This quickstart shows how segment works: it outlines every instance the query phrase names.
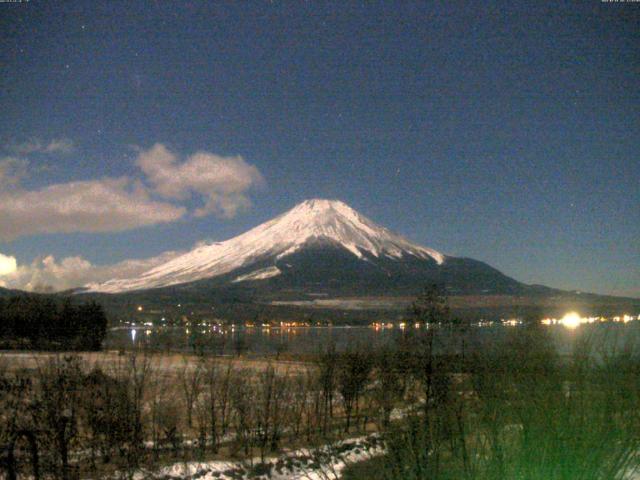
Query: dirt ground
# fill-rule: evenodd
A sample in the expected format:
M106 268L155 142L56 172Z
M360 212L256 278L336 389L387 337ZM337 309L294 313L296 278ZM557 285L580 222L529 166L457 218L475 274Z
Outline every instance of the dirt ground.
M58 356L62 357L72 355L76 355L81 358L83 366L89 371L97 365L106 370L126 361L130 352L123 355L116 351L88 352L30 352L0 351L0 368L8 368L9 370L36 369L46 363L48 359ZM298 361L237 357L215 357L218 362L225 363L232 360L235 367L252 369L257 372L265 370L268 365L272 365L278 373L294 373L304 371L310 364ZM200 357L188 354L168 353L139 353L139 358L148 357L152 370L169 373L182 371L186 365L191 366L195 365Z

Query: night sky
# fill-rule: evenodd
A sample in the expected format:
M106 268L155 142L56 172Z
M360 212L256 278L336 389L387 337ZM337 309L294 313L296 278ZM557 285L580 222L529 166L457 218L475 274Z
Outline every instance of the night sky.
M281 2L45 1L0 4L0 275L0 285L28 288L62 287L132 271L132 259L155 257L168 250L187 250L200 240L222 240L243 232L309 198L338 198L380 224L446 254L477 258L524 282L601 293L640 296L640 3L603 3L599 0L522 2Z

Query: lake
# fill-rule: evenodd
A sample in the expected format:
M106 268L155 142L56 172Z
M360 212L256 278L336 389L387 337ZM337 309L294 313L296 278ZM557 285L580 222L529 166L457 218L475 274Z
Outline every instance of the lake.
M367 349L377 350L405 336L413 334L414 328L375 328L368 326L353 326L274 328L249 328L241 326L224 330L210 327L195 330L182 327L117 327L110 330L103 346L108 350L126 350L135 348L167 351L190 352L201 350L215 354L228 355L247 353L258 355L281 353L302 354L315 354L333 343L339 352L351 346L361 346ZM578 340L590 339L595 345L623 348L627 345L640 346L640 322L635 321L627 324L615 323L589 324L571 330L561 325L543 326L550 331L559 352L569 354ZM473 326L462 329L437 328L438 348L449 353L469 352L479 350L518 331L523 326Z

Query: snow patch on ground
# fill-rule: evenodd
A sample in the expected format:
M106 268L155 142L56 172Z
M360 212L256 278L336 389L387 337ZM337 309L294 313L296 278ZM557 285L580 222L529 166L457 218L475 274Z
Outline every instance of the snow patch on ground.
M277 266L271 266L243 275L241 275L234 279L232 283L236 283L244 281L260 280L274 277L282 273Z
M221 461L176 463L154 472L140 471L133 476L134 480L239 480L249 479L302 480L320 480L339 479L345 467L384 454L384 444L377 434L338 442L315 449L301 449L273 458L267 459L262 464L257 458L250 462L241 462Z
M311 300L273 300L270 305L281 306L294 306L312 308L350 310L405 310L407 302L406 299L397 299L391 298L387 299L347 298L318 298Z

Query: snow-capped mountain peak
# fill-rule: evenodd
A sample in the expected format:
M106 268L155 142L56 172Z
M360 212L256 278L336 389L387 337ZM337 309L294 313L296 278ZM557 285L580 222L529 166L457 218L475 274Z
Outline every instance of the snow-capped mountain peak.
M337 200L311 199L301 203L289 211L273 220L273 226L269 229L270 233L278 231L277 236L281 238L280 232L285 233L283 240L292 239L292 245L279 256L284 256L296 250L302 245L313 239L323 239L333 241L350 251L358 257L362 257L365 251L376 257L383 255L399 258L406 253L424 258L428 256L433 258L437 263L442 263L444 259L443 255L433 250L413 244L363 216L343 202Z
M88 286L91 291L114 292L162 287L223 275L260 261L271 259L275 262L313 243L326 243L346 249L358 258L385 257L399 259L407 255L434 261L438 264L445 262L445 256L438 252L411 242L366 218L341 201L320 199L310 199L297 205L289 211L242 234L226 241L196 247L191 251L152 269L137 278L114 280L101 284ZM268 273L256 272L239 277L235 280L268 278L281 273L277 268L265 269Z

